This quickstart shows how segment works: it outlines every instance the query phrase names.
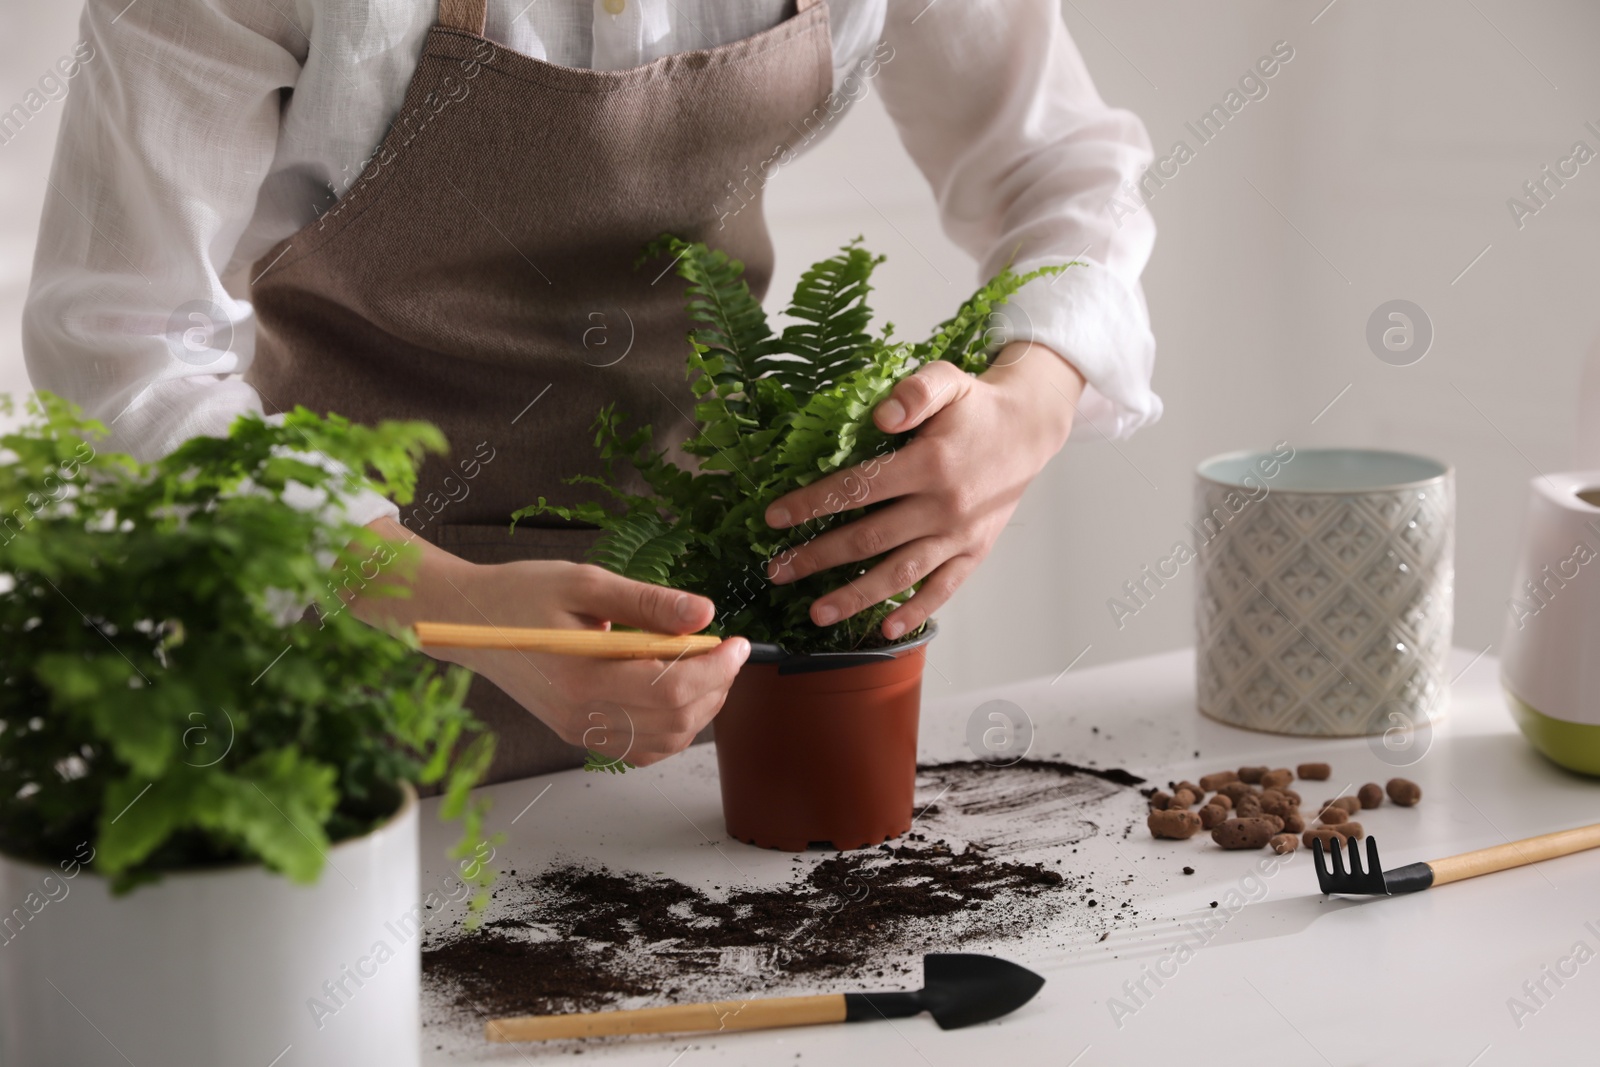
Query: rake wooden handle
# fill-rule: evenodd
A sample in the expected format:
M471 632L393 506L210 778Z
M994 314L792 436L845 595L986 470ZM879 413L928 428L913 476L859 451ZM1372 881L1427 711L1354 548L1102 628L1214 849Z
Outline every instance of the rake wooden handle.
M512 650L549 653L605 659L672 659L709 652L721 643L721 638L707 634L669 635L627 631L525 628L431 622L417 622L414 629L423 646Z
M1433 873L1432 884L1436 886L1566 855L1600 846L1600 823L1592 825L1540 835L1446 858L1427 862Z
M524 1016L491 1020L485 1024L485 1036L489 1042L532 1041L628 1034L751 1030L842 1022L846 1020L847 1008L844 994L819 995L689 1004L631 1010L544 1016Z

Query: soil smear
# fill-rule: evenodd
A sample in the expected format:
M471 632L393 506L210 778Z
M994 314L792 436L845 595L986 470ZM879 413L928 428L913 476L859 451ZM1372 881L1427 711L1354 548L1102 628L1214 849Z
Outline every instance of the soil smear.
M1071 844L1098 832L1103 801L1143 783L1125 771L1077 767L1069 763L1031 759L1004 766L973 761L919 766L918 827L895 844L833 855L797 870L794 879L773 887L732 887L716 896L667 877L567 862L518 877L502 875L484 922L477 931L451 930L423 946L423 978L431 1001L466 1023L503 1015L557 1013L664 1002L767 994L786 987L867 988L915 985L921 953L1013 938L1074 913L1098 930L1128 914L1132 902L1107 899L1093 887L1094 872L1076 872L1060 859L1033 861L1003 858L1008 852Z

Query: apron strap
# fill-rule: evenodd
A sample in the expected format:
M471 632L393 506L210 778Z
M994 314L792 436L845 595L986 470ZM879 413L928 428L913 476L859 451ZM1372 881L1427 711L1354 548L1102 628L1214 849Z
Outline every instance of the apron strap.
M439 0L437 22L440 27L451 29L460 30L480 36L484 33L486 21L487 0Z

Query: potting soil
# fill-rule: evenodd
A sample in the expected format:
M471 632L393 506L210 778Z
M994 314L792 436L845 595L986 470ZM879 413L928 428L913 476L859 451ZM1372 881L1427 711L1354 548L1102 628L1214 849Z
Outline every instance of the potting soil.
M1086 768L1058 761L1026 760L1004 767L972 761L919 767L919 815L912 831L895 843L810 861L796 857L794 878L774 887L737 887L712 894L663 876L569 863L515 876L503 874L480 930L453 929L424 945L423 964L431 1011L474 1023L493 1016L564 1012L819 989L894 988L917 984L921 953L1006 941L1047 924L1093 938L1134 914L1122 877L1077 869L1060 855L1089 836L1123 829L1101 823L1125 822L1142 804L1107 804L1114 797L1136 799L1140 779L1124 771ZM1043 850L1054 859L1008 858Z

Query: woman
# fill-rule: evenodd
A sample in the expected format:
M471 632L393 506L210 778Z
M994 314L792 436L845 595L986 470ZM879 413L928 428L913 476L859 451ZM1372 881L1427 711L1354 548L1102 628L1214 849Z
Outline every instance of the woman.
M342 502L350 516L395 540L422 541L410 599L356 599L368 621L434 620L536 626L628 625L677 634L706 626L713 603L578 565L593 532L523 525L507 536L508 513L544 495L571 501L563 476L595 469L589 420L604 402L681 440L687 434L682 291L663 262L634 269L642 245L662 231L705 241L744 261L751 289L763 294L774 258L759 202L770 168L820 135L871 80L937 195L946 230L991 272L1082 259L1087 265L1026 287L1013 302L1025 330L976 378L936 363L901 384L874 414L883 430L919 432L872 488L890 506L808 543L769 575L777 582L888 551L884 564L815 603L812 621L827 626L925 579L923 589L883 623L886 638L907 632L943 603L986 555L1025 487L1079 422L1093 434L1124 435L1161 413L1148 384L1154 352L1138 280L1154 236L1147 214L1113 220L1106 204L1151 158L1139 121L1100 102L1051 0L756 0L301 0L88 0L83 29L92 49L65 114L24 324L31 378L112 425L116 444L147 459L196 434L221 434L239 412L305 406L362 420L426 418L445 430L454 451L425 465L418 487L425 505L404 516L376 495ZM740 638L680 664L602 663L512 652L450 653L478 675L469 702L500 736L494 780L577 765L585 746L644 765L681 750L712 720L749 648ZM778 528L825 510L840 474L776 501L766 516ZM626 325L633 341L625 359L599 358L592 331Z

